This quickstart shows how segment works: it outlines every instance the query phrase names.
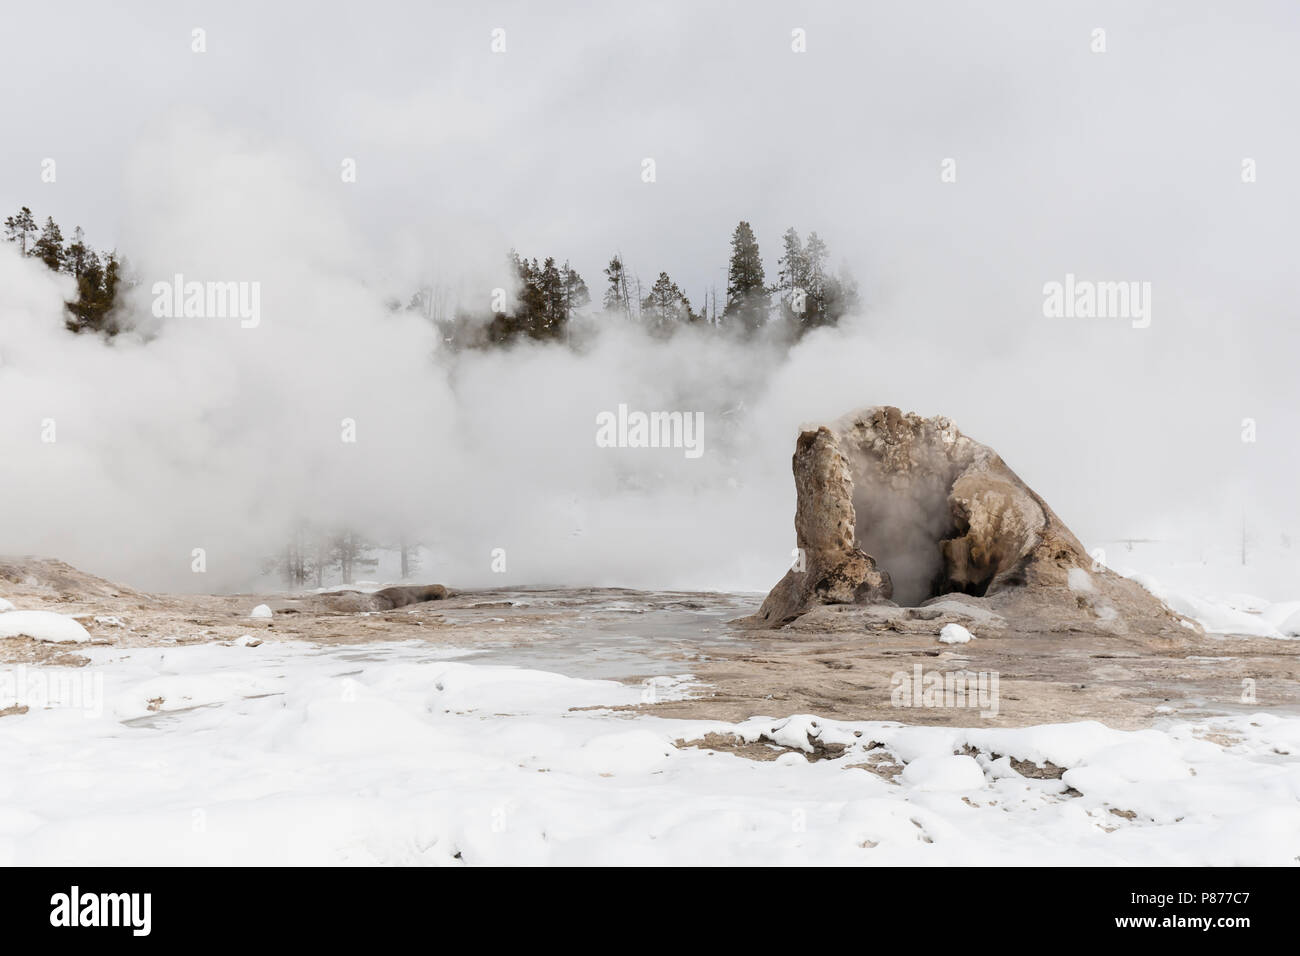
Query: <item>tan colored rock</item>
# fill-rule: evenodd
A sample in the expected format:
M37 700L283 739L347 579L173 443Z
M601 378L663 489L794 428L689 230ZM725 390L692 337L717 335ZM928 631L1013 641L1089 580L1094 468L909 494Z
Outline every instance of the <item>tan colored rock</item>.
M860 604L889 599L893 591L889 576L877 568L873 559L854 545L855 512L849 462L841 450L835 435L825 427L800 435L793 460L797 496L795 523L800 558L767 598L757 617L777 627L815 604Z
M793 462L797 499L795 523L797 542L804 555L802 571L797 563L773 589L757 614L745 622L753 626L780 627L819 605L919 605L952 593L988 599L997 611L1041 606L1049 630L1079 625L1119 634L1135 620L1162 631L1183 622L1140 586L1095 565L1080 543L1040 496L1028 487L992 449L964 435L946 417L925 418L886 406L865 409L799 435Z

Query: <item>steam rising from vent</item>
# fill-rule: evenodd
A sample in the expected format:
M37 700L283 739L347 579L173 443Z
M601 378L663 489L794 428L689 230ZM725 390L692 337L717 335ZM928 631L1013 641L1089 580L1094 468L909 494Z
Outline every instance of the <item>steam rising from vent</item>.
M126 331L112 342L65 332L61 315L72 284L0 242L0 553L48 554L141 588L212 592L266 584L261 571L302 521L356 528L380 544L415 543L427 549L420 575L461 587L532 583L762 590L791 563L789 446L802 427L874 401L951 414L1003 453L1086 536L1238 542L1244 507L1258 528L1296 528L1295 377L1281 364L1295 352L1294 277L1268 230L1231 234L1182 226L1129 245L1077 240L1098 222L1159 224L1198 187L1162 166L1163 190L1125 196L1139 207L1081 209L1074 195L1055 199L1060 175L1051 163L1017 181L1015 196L984 186L904 183L849 222L823 185L859 183L861 160L800 154L829 174L805 185L821 197L816 224L862 280L866 309L789 347L686 329L666 341L594 312L575 323L573 342L447 354L426 317L388 306L441 276L448 295L478 309L512 279L503 267L509 247L572 255L598 302L601 267L637 233L631 263L646 281L661 268L703 275L725 261L726 237L752 202L754 231L771 269L786 225L806 225L803 204L781 205L778 192L723 183L726 211L673 196L660 165L655 221L549 216L572 198L531 193L490 212L441 209L435 190L368 237L372 212L311 149L211 120L174 116L150 125L127 163L118 248L141 283L123 304ZM858 542L887 569L901 602L932 594L939 568L931 543L966 533L935 482L856 499ZM1151 278L1161 310L1147 330L1043 318L1041 283L1069 270ZM260 283L260 322L251 329L235 318L154 318L150 285L179 275L198 281ZM677 448L599 447L595 416L620 406L703 416L705 439L698 459ZM948 567L966 562L967 588L979 589L981 555L952 555ZM1238 425L1245 414L1259 421L1260 442L1243 447ZM1080 249L1104 248L1113 263L1076 263ZM1219 198L1195 191L1213 223ZM1223 328L1232 309L1236 334L1226 353ZM856 486L870 464L850 456ZM194 573L194 550L206 553L206 572ZM944 214L944 230L913 228ZM345 421L354 422L356 442L341 441ZM697 240L716 233L716 253Z
M937 454L926 454L910 481L885 476L879 460L858 451L848 454L854 485L853 503L856 515L855 536L858 546L889 571L894 589L893 599L899 604L911 606L942 593L946 583L941 541L959 536L948 497L955 474L952 464Z

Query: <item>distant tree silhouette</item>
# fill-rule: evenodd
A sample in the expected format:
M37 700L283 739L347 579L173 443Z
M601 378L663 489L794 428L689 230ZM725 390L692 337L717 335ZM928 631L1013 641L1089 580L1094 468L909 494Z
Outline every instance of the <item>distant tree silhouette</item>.
M731 256L728 270L727 303L723 318L730 323L738 323L741 328L751 332L759 328L767 321L770 303L759 247L749 222L741 221L734 230L731 242Z

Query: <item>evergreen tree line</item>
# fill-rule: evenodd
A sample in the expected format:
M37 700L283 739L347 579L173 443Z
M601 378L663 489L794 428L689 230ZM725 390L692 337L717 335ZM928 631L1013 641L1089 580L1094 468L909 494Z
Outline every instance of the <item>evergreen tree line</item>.
M72 276L77 283L78 297L67 303L66 325L74 332L93 331L114 335L117 330L111 315L114 302L123 275L122 265L115 251L99 252L86 243L82 227L76 227L70 240L65 241L61 228L51 217L47 217L44 226L39 226L30 209L25 206L4 221L5 239L18 245L22 255L41 260L49 269Z
M537 259L524 260L513 249L510 254L511 264L518 278L520 291L515 309L508 313L503 310L494 314L486 336L491 343L501 343L522 336L540 340L562 338L573 313L590 303L590 294L584 280L566 261L560 266L553 257L548 257L539 265Z
M751 334L776 321L789 336L797 339L812 328L833 325L860 305L856 282L844 272L831 272L827 247L815 231L804 241L793 227L784 233L776 280L769 285L756 238L749 223L741 221L733 232L724 307L719 311L715 292L706 293L698 310L669 274L662 271L648 289L627 267L621 255L615 254L603 271L606 283L600 306L604 314L642 323L651 334L665 338L684 325L696 325ZM434 289L415 294L407 308L424 312L441 327L446 342L454 347L480 347L502 344L524 338L536 340L566 340L572 317L592 301L587 284L566 260L561 266L554 257L528 260L511 251L509 265L518 278L519 292L515 304L488 313L445 315Z
M600 306L605 314L643 323L650 333L664 338L685 325L700 325L752 334L775 320L795 339L814 327L832 325L858 307L857 286L850 276L830 271L826 245L814 231L804 241L792 227L783 234L776 281L768 284L758 242L749 223L741 220L732 234L724 308L719 312L715 291L705 296L698 312L680 286L664 271L646 289L616 253L604 269L606 285ZM458 312L448 319L441 294L432 289L415 294L406 308L425 313L441 328L445 341L456 347L486 347L523 339L566 340L573 316L592 302L588 286L567 260L560 264L554 257L525 259L512 249L509 264L519 283L516 300L476 314ZM40 227L28 206L4 220L5 239L18 245L22 255L40 259L49 269L72 276L77 284L78 298L67 303L66 325L73 331L118 332L112 314L115 297L124 283L122 263L115 251L99 252L87 244L80 226L66 242L61 229L51 216Z

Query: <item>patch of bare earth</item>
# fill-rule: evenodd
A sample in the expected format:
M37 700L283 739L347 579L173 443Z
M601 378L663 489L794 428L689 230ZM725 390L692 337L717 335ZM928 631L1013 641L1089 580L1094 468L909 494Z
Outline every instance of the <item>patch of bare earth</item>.
M859 618L853 631L782 630L764 632L742 647L720 651L693 666L695 677L711 689L692 699L641 706L663 716L738 721L757 715L808 713L841 720L880 720L947 726L1022 726L1065 721L1096 720L1124 730L1147 726L1161 717L1224 714L1266 710L1300 712L1300 642L1189 633L1177 640L1138 634L1024 631L1007 623L1000 627L969 625L977 639L955 647L937 643L937 628L913 629L914 621L898 628ZM992 715L969 699L963 707L894 706L899 683L912 680L919 666L922 675L997 674L997 713ZM1253 680L1254 697L1243 701L1243 686Z

